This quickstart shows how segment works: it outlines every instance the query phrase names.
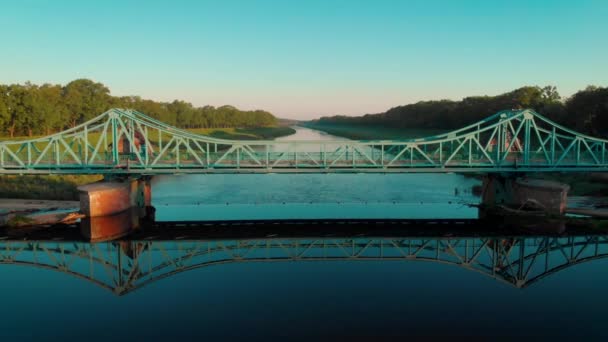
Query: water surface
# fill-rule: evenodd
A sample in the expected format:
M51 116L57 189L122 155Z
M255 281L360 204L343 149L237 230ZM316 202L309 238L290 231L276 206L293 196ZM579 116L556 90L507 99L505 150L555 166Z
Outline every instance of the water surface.
M0 339L116 341L153 340L266 340L273 338L304 340L471 338L476 339L553 337L606 339L605 327L608 237L599 235L553 236L486 236L484 232L451 238L452 232L422 238L424 231L411 238L402 230L378 236L372 228L355 236L344 236L330 224L317 236L290 237L283 231L248 234L249 238L205 238L205 226L201 226L199 240L155 241L152 235L148 239L91 244L78 241L0 241L0 297L4 306L0 313ZM476 217L477 211L465 205L479 201L469 190L480 181L453 174L340 174L270 175L189 175L155 177L153 181L153 202L160 220L206 220L291 218L373 218ZM296 135L284 139L337 139L314 130L298 128Z
M227 174L159 176L153 179L153 204L157 209L156 220L217 220L272 219L345 218L472 218L477 217L477 209L466 206L480 201L471 192L472 186L479 184L479 180L455 174ZM296 134L278 139L283 141L302 140L345 140L319 131L295 126Z
M297 339L373 339L377 338L522 337L549 336L565 338L606 337L604 311L608 301L605 292L608 245L606 237L582 236L570 238L512 237L440 238L368 237L350 238L321 236L308 238L257 238L250 240L180 241L131 241L93 244L68 242L0 242L3 260L0 269L3 309L0 313L0 337L9 341L17 337L38 340L80 339L93 340L189 339L196 338L265 340L270 337Z

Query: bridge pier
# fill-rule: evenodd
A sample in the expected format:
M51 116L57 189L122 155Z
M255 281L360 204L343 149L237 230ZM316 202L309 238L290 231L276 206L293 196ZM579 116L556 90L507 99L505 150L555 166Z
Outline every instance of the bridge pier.
M567 194L569 189L569 185L551 181L544 180L493 174L488 174L483 177L482 194L482 202L480 213L480 217L486 217L490 213L502 215L517 214L525 215L524 209L537 209L549 215L555 215L559 216L564 215L567 202Z
M128 234L135 229L139 228L139 222L141 218L148 219L153 218L154 209L151 205L151 190L150 177L143 177L135 178L119 178L105 179L99 182L83 185L78 187L80 203L80 211L86 218L81 221L81 232L84 237L92 241L98 241L114 239Z

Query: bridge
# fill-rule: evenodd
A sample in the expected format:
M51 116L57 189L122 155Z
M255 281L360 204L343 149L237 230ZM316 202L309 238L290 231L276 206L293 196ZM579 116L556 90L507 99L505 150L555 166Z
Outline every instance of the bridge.
M70 129L48 136L26 140L4 141L0 143L0 174L119 174L150 175L172 173L256 173L399 172L475 172L492 173L533 172L608 171L606 156L606 140L581 134L559 125L531 110L514 110L502 111L483 120L450 132L429 137L413 139L356 141L350 140L326 141L251 141L218 139L197 134L168 125L134 110L112 109L95 118Z
M11 265L41 268L64 273L90 282L118 295L125 295L145 286L183 272L232 263L277 262L328 262L335 261L358 262L429 262L454 266L486 276L515 288L526 288L557 272L583 263L608 257L608 236L582 236L564 237L527 237L523 236L489 237L455 237L451 238L423 237L375 237L261 238L234 240L159 241L141 240L94 243L59 241L0 241L0 267Z

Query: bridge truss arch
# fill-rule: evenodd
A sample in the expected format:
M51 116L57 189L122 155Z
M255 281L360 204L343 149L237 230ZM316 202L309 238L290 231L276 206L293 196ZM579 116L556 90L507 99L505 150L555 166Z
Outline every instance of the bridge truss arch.
M251 141L218 139L197 134L168 125L134 110L112 109L97 117L73 128L48 136L25 140L0 142L0 174L76 173L121 174L208 173L364 172L482 172L549 171L608 171L606 156L606 140L581 134L559 125L530 110L516 110L502 111L483 120L454 131L429 137L413 139L356 141L352 140L322 141Z

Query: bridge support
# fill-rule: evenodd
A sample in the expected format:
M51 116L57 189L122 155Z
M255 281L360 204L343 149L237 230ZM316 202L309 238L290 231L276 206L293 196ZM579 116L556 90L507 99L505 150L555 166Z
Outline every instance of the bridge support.
M99 241L113 239L126 235L139 227L139 218L150 219L155 211L151 205L151 190L150 177L144 177L137 178L108 179L78 187L80 202L80 211L87 217L81 221L81 231L84 237L92 241Z
M525 209L533 208L543 211L549 215L564 215L567 202L567 194L570 187L568 185L552 181L500 175L488 174L483 178L482 193L482 204L480 212L480 217L486 217L489 212L507 215L511 214L518 215L525 215Z

